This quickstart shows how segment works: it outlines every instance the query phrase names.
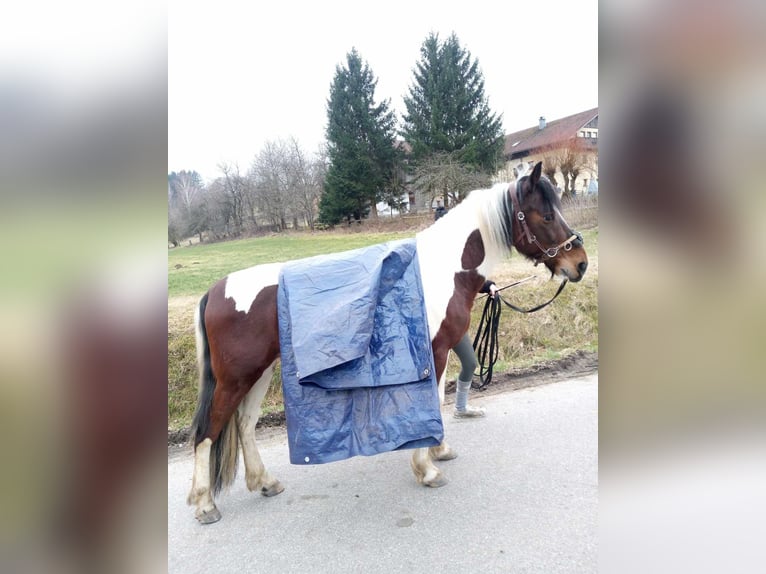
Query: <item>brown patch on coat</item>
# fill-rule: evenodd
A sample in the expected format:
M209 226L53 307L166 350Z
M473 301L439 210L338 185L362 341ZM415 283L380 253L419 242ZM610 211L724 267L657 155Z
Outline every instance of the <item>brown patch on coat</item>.
M445 316L433 340L432 344L437 380L441 378L447 363L448 352L456 345L468 330L470 323L470 315L475 297L484 284L486 278L477 272L476 268L483 262L485 255L484 245L479 230L474 230L466 241L461 259L464 270L459 272L455 273L453 294L448 303Z
M466 241L461 258L461 264L463 269L475 269L484 261L485 255L484 243L478 228L471 233Z
M277 313L277 285L267 286L258 293L247 313L236 310L234 299L225 297L225 280L217 283L211 290L205 314L205 322L210 350L211 364L217 380L210 417L211 426L207 436L215 441L222 428L236 410L239 404L264 371L279 355L279 335Z

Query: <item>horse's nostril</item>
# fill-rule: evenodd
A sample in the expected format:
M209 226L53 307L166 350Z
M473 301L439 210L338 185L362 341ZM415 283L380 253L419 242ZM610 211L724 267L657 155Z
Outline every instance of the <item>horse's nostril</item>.
M584 274L587 268L588 264L587 262L583 261L577 265L578 269L581 274Z

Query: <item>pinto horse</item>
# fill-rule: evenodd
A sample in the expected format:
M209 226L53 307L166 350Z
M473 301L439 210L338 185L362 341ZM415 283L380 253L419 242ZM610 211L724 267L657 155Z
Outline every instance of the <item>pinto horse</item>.
M193 482L187 503L196 507L195 516L204 525L221 519L212 496L233 481L238 460L238 443L242 448L248 489L269 497L283 492L283 485L264 468L255 440L255 428L280 350L277 311L277 286L282 263L272 263L235 272L220 280L202 298L195 317L200 384L198 405L192 427L195 455ZM472 191L465 200L428 228L415 235L440 402L444 401L444 376L449 352L468 330L472 303L496 262L509 255L512 247L537 264L541 262L553 273L576 283L582 278L588 265L581 235L571 229L562 216L560 201L551 183L541 173L542 163L536 164L530 174L520 174L514 184L498 184L489 189ZM418 483L431 487L443 486L447 480L432 460L450 460L458 455L443 441L439 446L415 449L410 462Z

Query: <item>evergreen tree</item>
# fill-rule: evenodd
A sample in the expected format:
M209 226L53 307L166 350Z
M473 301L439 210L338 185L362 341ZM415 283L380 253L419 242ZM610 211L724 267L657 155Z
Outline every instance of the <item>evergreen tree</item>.
M472 59L470 53L461 47L457 37L454 33L442 44L437 34L431 33L421 46L421 58L414 71L414 81L404 101L406 108L402 135L412 147L415 162L440 151L449 154L463 164L491 174L495 171L504 146L504 136L501 117L492 113L484 93L484 80L477 60Z
M377 82L367 63L363 62L355 48L347 54L346 66L337 66L327 105L328 123L326 134L328 145L328 156L330 163L320 204L319 221L333 225L346 218L362 219L371 208L373 217L378 217L374 205L395 182L395 171L397 151L394 145L396 134L396 118L387 100L377 105L374 100L374 93Z

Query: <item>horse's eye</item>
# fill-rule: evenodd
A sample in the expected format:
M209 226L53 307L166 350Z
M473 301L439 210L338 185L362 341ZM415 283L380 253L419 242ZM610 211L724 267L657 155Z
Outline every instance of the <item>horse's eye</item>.
M554 215L552 214L545 214L543 218L545 222L549 223L553 221L554 219Z

